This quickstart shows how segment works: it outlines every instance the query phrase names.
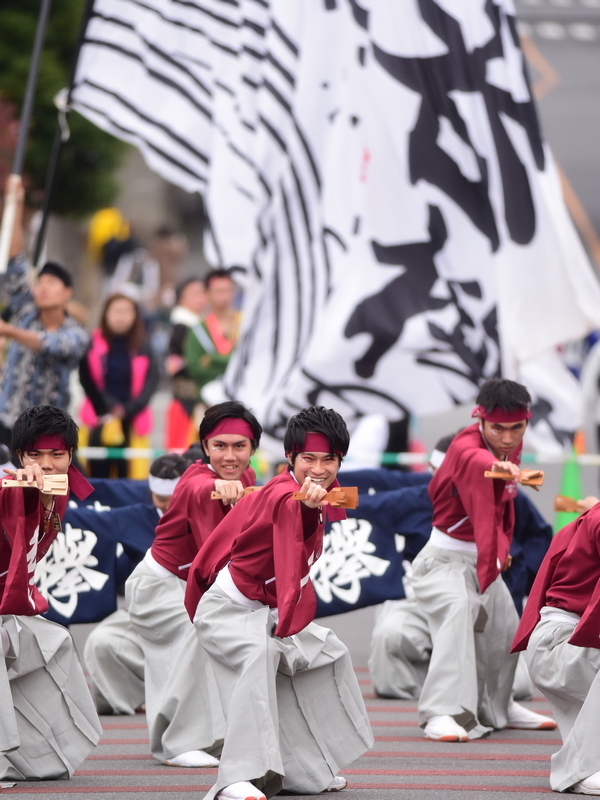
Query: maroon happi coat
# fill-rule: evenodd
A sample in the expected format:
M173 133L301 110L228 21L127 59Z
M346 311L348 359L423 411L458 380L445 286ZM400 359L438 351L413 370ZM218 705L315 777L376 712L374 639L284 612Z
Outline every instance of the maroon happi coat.
M278 622L274 633L279 637L289 636L300 631L315 618L316 604L314 589L308 577L310 567L322 553L324 528L323 515L319 509L309 509L303 503L292 499L292 493L300 489L298 481L287 471L268 482L263 489L242 499L216 528L200 550L191 567L186 590L185 603L188 612L193 620L199 600L214 581L219 571L228 563L231 576L238 589L248 598L278 609ZM345 511L324 506L323 511L331 521L345 519ZM339 485L336 481L330 488Z
M499 575L508 556L514 528L514 499L517 491L516 482L484 478L484 472L491 469L494 462L499 460L488 448L477 422L458 433L452 441L441 465L433 477L428 488L433 507L433 526L455 539L477 543L477 575L480 589L483 593ZM522 446L520 444L510 455L510 460L519 465Z
M540 619L540 610L544 605L578 614L581 618L569 640L570 644L582 647L600 648L600 502L556 534L537 574L513 642L512 652L523 650L527 647L530 636Z
M0 614L31 616L45 612L48 608L48 601L41 594L35 585L34 578L36 564L47 552L58 533L50 520L48 533L44 533L44 511L39 490L35 488L0 488L0 525L2 529L2 538L0 542ZM70 465L68 472L70 489L81 501L91 494L93 488L79 471ZM67 508L68 496L55 496L54 512L61 518Z
M161 518L156 528L154 541L151 548L151 554L158 563L182 579L187 581L189 568L199 549L214 529L225 517L233 506L211 499L211 493L214 489L214 483L219 477L214 470L207 464L196 462L186 469L176 487L167 511ZM239 478L244 487L253 486L257 480L254 470L249 466Z

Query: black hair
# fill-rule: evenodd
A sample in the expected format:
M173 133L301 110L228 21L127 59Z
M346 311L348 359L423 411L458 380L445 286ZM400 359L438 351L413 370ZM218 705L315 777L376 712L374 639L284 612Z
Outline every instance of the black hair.
M284 436L284 452L290 455L293 466L297 453L302 451L307 433L319 433L325 435L329 441L333 454L338 455L341 463L349 448L350 436L345 422L340 414L332 409L327 409L323 406L304 408L289 419Z
M204 456L204 450L201 442L193 442L188 448L182 455L190 462L188 463L193 463L199 460L202 460Z
M180 477L190 464L190 460L183 455L173 454L166 454L155 459L150 468L150 474L157 478L171 480Z
M172 227L167 224L163 224L155 230L154 235L157 238L168 238L176 235L177 231Z
M251 441L252 449L256 450L259 445L262 432L262 427L254 415L246 408L244 404L238 401L225 401L208 408L203 418L199 428L199 433L200 443L211 437L211 432L224 418L235 418L242 419L250 425L254 435ZM209 456L203 452L202 460L205 464L210 462Z
M456 434L450 434L444 436L440 438L436 444L435 443L434 449L440 451L438 452L446 453L450 445Z
M55 261L47 261L39 271L37 277L39 277L44 274L49 274L60 279L67 288L72 288L73 284L73 280L71 275L65 267Z
M209 287L211 282L216 279L227 278L233 282L233 279L229 271L224 269L212 269L204 278L204 284L207 290Z
M178 305L186 288L190 285L194 283L198 283L205 287L205 284L201 277L191 276L182 280L176 285L175 290L175 301Z
M27 408L17 418L12 429L11 443L13 451L26 452L44 435L60 434L63 438L68 449L76 450L78 442L78 427L70 415L62 409L51 405L40 405Z
M511 412L517 410L527 411L531 402L531 397L526 387L521 384L511 380L499 378L491 378L484 383L480 388L476 399L476 403L484 408L486 412L490 412L497 408L505 412Z

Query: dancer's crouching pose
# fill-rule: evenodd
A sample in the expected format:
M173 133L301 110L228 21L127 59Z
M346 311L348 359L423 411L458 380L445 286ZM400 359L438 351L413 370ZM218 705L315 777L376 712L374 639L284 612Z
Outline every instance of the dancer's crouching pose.
M34 585L35 565L46 553L61 529L61 517L67 507L68 497L41 493L44 476L68 475L70 490L82 500L92 492L92 487L71 463L77 444L77 426L66 412L52 405L29 407L17 418L12 431L12 445L23 466L9 476L29 482L28 488L8 487L0 489L0 684L0 779L41 780L70 777L99 740L101 728L70 633L66 629L39 616L49 604Z
M226 732L216 784L206 797L236 800L270 797L282 790L305 794L343 790L347 782L337 773L371 747L373 742L369 721L347 649L331 631L312 622L317 603L309 575L310 566L320 555L323 542L323 513L334 519L344 518L344 512L328 507L324 497L334 481L350 440L346 426L338 413L321 407L305 409L290 419L283 441L289 469L269 482L261 491L245 497L213 532L192 563L185 600L202 645L212 664L226 718ZM297 489L307 494L302 502L291 498Z

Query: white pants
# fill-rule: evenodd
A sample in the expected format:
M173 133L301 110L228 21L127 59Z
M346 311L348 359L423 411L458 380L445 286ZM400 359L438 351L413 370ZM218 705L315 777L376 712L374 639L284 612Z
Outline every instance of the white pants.
M194 622L200 640L212 663L226 717L226 732L216 784L205 798L213 798L225 786L240 781L252 781L270 798L282 789L299 794L320 793L344 766L356 759L372 746L373 738L364 703L347 649L330 630L312 623L296 635L281 639L273 636L274 624L267 605L255 610L236 604L214 584L199 603Z
M141 641L145 660L145 687L146 713L150 736L151 752L161 762L197 748L218 754L224 734L224 718L211 666L199 643L192 623L184 607L185 582L174 575L162 578L156 575L143 560L135 569L126 583L126 601L131 622Z
M102 730L69 630L38 616L28 617L0 616L0 623L10 636L10 647L5 657L0 656L0 779L25 780L69 779L99 740Z
M432 644L426 617L414 600L387 600L377 609L375 623L371 641L371 653L368 664L375 691L379 696L418 700L429 664Z
M111 713L127 715L133 715L144 702L145 697L144 676L144 654L140 638L134 628L127 611L120 609L102 621L92 630L86 642L84 652L84 663L92 681L92 690L99 713Z
M371 654L369 660L369 668L375 691L379 696L406 699L418 699L428 670L432 645L430 633L425 614L420 610L415 600L387 600L376 609L375 622L371 640ZM524 653L520 653L513 683L512 695L515 700L531 698L533 687L528 672Z
M542 618L532 633L526 652L530 674L534 683L543 693L550 705L557 722L563 743L562 748L551 757L550 785L554 791L564 791L577 782L586 778L600 770L600 738L598 731L600 716L600 649L573 646L568 643L577 622L546 619Z
M468 731L478 723L499 729L507 725L507 713L518 657L509 653L518 622L518 616L510 593L500 575L483 593L479 592L476 567L477 554L440 548L428 543L414 560L412 583L418 605L427 620L432 642L432 649L429 667L419 699L419 721L423 727L432 716L450 715Z

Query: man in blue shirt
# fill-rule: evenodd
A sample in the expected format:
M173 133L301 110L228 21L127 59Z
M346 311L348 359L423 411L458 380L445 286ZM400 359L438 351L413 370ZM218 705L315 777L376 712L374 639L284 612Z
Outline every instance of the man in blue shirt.
M10 250L10 260L1 286L7 303L0 319L0 336L8 337L9 343L0 380L0 443L10 444L10 430L15 420L24 408L37 405L53 405L66 410L70 400L69 377L86 350L89 338L84 328L67 313L66 306L72 296L72 277L62 266L53 262L47 262L37 274L31 288L27 278L27 264L23 251L23 188L19 176L10 176L8 180L17 183L18 207Z

